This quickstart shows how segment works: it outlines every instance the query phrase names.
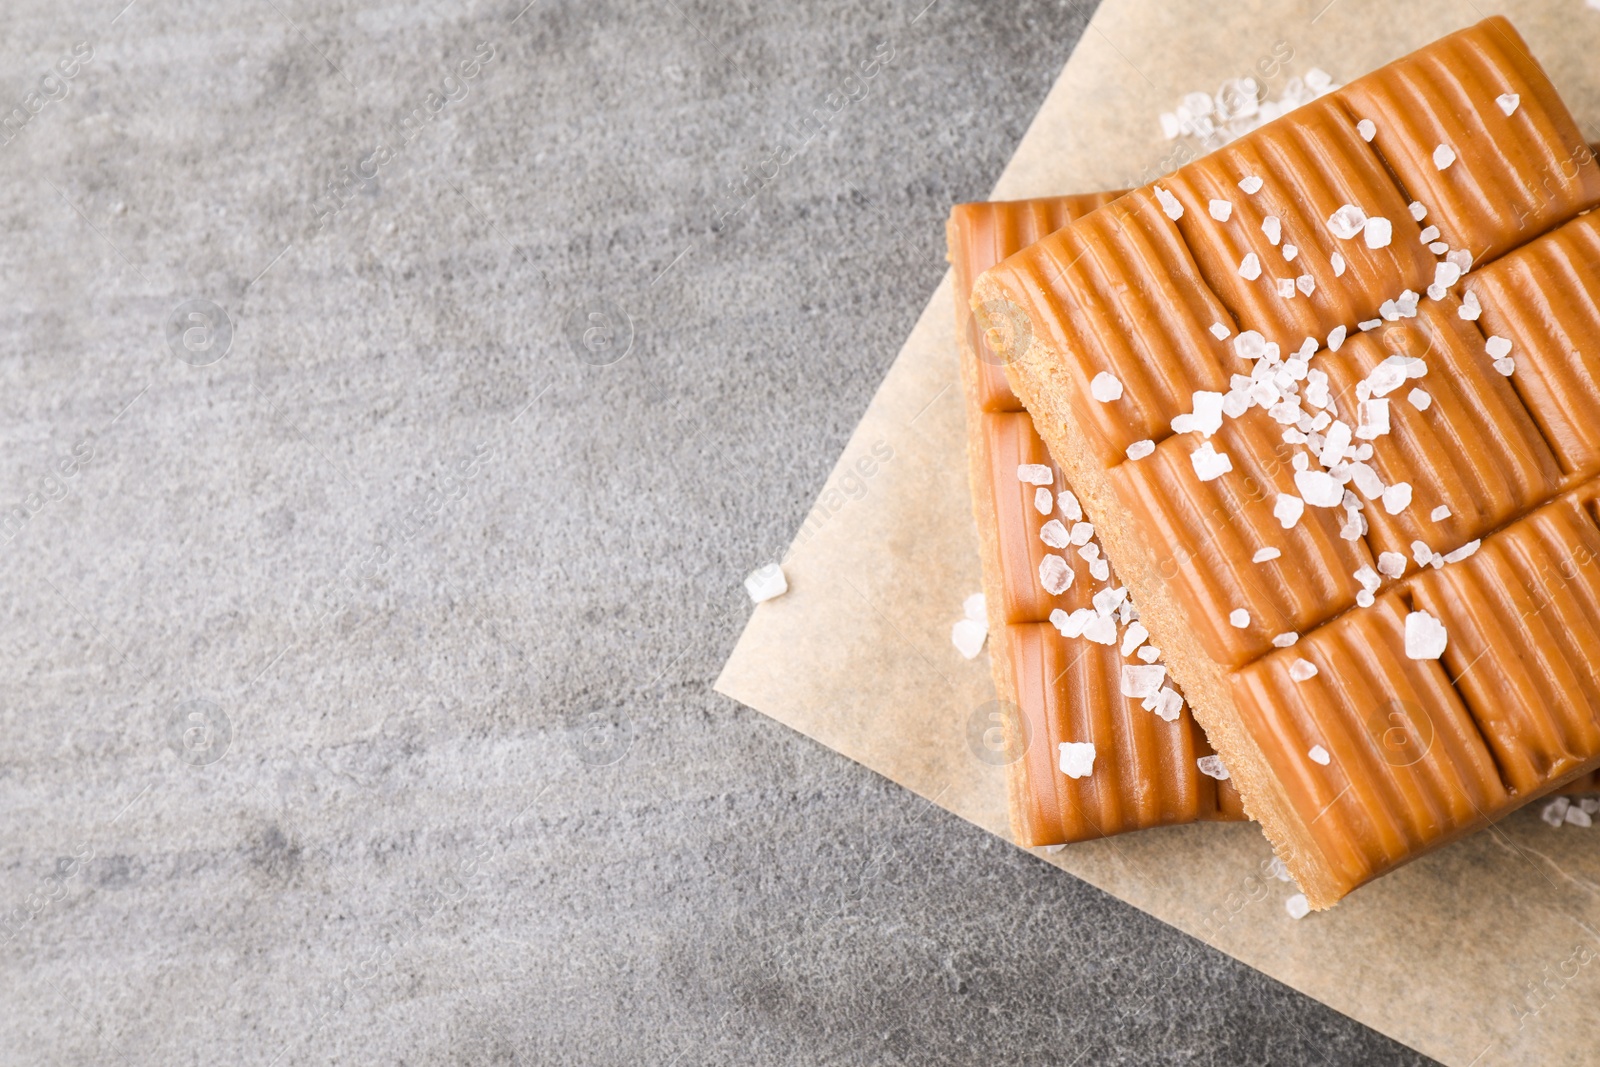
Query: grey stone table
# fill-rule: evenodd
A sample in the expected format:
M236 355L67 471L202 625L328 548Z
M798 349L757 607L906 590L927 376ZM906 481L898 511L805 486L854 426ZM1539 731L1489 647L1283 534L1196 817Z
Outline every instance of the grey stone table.
M1083 29L1088 6L1046 1L848 0L802 4L657 0L124 1L12 0L0 14L1 354L0 575L4 591L0 749L0 1061L7 1063L449 1063L850 1064L1418 1062L1403 1049L1012 849L709 690L748 613L741 577L785 546L943 268L941 222L948 203L986 193Z

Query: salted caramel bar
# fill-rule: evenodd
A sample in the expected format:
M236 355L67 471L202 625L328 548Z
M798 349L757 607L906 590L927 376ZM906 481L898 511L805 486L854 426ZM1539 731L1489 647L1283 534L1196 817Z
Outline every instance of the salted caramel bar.
M1573 118L1511 24L1493 17L1347 85L1044 238L978 278L971 301L1036 426L1079 496L1162 655L1255 818L1314 908L1327 907L1369 879L1600 768L1600 214L1600 168Z
M1029 846L1066 844L1144 828L1213 819L1242 819L1242 806L1231 784L1200 772L1200 760L1215 756L1175 687L1155 683L1153 697L1125 696L1124 667L1133 666L1135 679L1165 673L1153 649L1140 638L1143 629L1074 499L968 307L972 279L1045 235L1115 198L1113 193L965 205L954 207L948 226L949 256L953 267L962 377L967 399L970 470L992 640L990 655L1005 731L1011 817L1014 840ZM1068 555L1083 569L1069 587L1050 576L1069 574ZM1076 636L1067 637L1050 619L1065 620Z

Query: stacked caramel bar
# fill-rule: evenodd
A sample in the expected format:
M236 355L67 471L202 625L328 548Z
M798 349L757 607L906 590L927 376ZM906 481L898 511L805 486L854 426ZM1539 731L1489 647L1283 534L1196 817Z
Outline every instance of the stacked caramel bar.
M979 523L1000 538L1002 485L987 420L999 418L985 359L1002 366L1052 455L1105 553L1041 564L1035 580L1068 598L1096 560L1115 562L1117 642L1159 646L1160 681L1122 669L1120 688L1163 710L1180 687L1244 801L1315 908L1328 906L1366 880L1600 768L1600 215L1600 169L1573 119L1511 25L1498 17L1450 37L1295 111L1162 180L1083 213L1064 208L1066 225L1020 248L970 284L974 321L966 335L974 425L986 427L973 460L995 502L992 514L975 475ZM995 633L1038 622L995 604L994 589L1021 568L985 544ZM1025 656L995 652L997 683L1022 698L1046 671ZM1078 636L1108 614L1092 603L1046 614L1063 636ZM1041 790L1032 744L1023 789Z

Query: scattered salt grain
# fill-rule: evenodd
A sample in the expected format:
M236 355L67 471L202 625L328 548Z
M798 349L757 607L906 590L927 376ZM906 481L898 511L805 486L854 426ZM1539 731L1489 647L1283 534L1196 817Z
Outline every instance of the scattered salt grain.
M1268 547L1256 550L1251 560L1256 563L1261 563L1273 560L1279 558L1281 554L1279 549Z
M1085 627L1082 636L1086 639L1099 644L1110 646L1116 644L1117 634L1117 626L1116 621L1113 617L1106 615L1094 617ZM1101 566L1105 566L1104 561L1100 561Z
M1253 175L1246 177L1239 181L1238 187L1248 195L1253 195L1258 192L1262 188L1264 183L1262 178Z
M1497 372L1504 376L1509 377L1515 372L1515 362L1513 358L1509 357L1504 358L1495 360L1492 365Z
M1276 246L1280 243L1282 235L1281 220L1276 216L1268 216L1261 222L1261 228L1271 244Z
M1392 224L1388 219L1381 217L1375 217L1367 220L1364 230L1367 247L1374 250L1386 247L1391 244L1393 231Z
M1406 509L1410 505L1412 498L1412 488L1409 483L1401 482L1386 488L1382 495L1382 502L1386 513L1393 515L1398 514Z
M1441 171L1445 170L1455 162L1457 157L1455 152L1449 145L1441 144L1433 151L1433 161L1437 169Z
M1174 433L1183 433L1197 431L1208 436L1220 429L1222 424L1224 396L1221 392L1197 391L1192 394L1193 412L1178 415L1171 421L1171 427Z
M1497 335L1487 338L1486 350L1491 359L1499 359L1509 355L1512 349L1511 342L1507 339Z
M1420 411L1426 411L1431 403L1431 396L1425 391L1419 388L1414 388L1408 393L1407 398L1414 408Z
M1155 194L1164 212L1169 219L1176 221L1184 215L1184 209L1177 199L1169 192L1160 186L1155 186Z
M1136 461L1147 457L1155 451L1155 445L1153 441L1147 439L1132 443L1126 450L1127 459Z
M984 594L980 592L971 595L963 601L964 618L975 621L987 621L986 598Z
M1477 320L1481 313L1481 305L1476 293L1469 291L1463 296L1462 305L1458 311L1459 317L1465 320L1472 321Z
M1220 781L1229 780L1229 772L1220 756L1213 754L1200 757L1196 760L1197 769L1204 775Z
M1044 515L1049 515L1053 507L1053 496L1050 490L1044 487L1040 487L1035 490L1034 503L1035 510Z
M1067 519L1075 521L1081 520L1083 515L1080 503L1073 492L1069 490L1064 490L1056 496L1058 508Z
M1342 503L1344 491L1340 483L1327 472L1306 470L1297 472L1295 476L1295 485L1304 503L1320 507L1337 507ZM1281 494L1279 500L1280 504L1284 498Z
M1406 566L1406 559L1403 554L1395 552L1382 552L1377 559L1377 572L1391 579L1398 579L1403 576Z
M1300 498L1292 495L1279 493L1277 497L1274 508L1274 515L1278 520L1282 528L1289 529L1295 526L1301 517L1304 509L1304 501Z
M1042 526L1039 533L1040 540L1049 547L1060 549L1068 547L1070 543L1070 538L1067 530L1060 520L1051 519Z
M1183 698L1178 692L1170 687L1163 687L1155 697L1153 710L1159 717L1168 722L1175 721L1181 712L1183 705Z
M1137 654L1140 659L1148 663L1152 663L1159 658L1160 654L1159 648L1148 644L1138 649Z
M1308 752L1308 757L1314 762L1325 767L1330 764L1331 757L1327 750L1319 744L1313 746Z
M1210 328L1211 334L1219 340L1224 340L1229 337L1231 332L1228 327L1220 322L1214 322Z
M1307 916L1310 911L1309 902L1304 894L1295 894L1288 898L1285 905L1286 911L1292 919L1299 920Z
M1229 618L1230 623L1233 627L1241 629L1248 627L1250 623L1250 616L1247 610L1241 609L1235 609L1230 613Z
M1272 640L1273 647L1282 648L1291 647L1299 641L1299 634L1295 632L1287 632L1276 635Z
M1074 579L1074 573L1071 567L1063 557L1048 553L1041 561L1038 572L1042 587L1051 595L1058 596L1065 592L1071 585Z
M1330 257L1330 263L1336 277L1342 277L1346 270L1346 264L1344 259L1341 254L1335 252Z
M987 623L964 618L954 623L951 630L951 640L957 650L967 660L975 658L983 648L988 632Z
M1123 656L1130 656L1148 639L1148 632L1141 622L1135 621L1127 626L1124 632L1120 651Z
M1246 255L1241 262L1238 270L1239 274L1247 280L1256 280L1261 276L1262 268L1257 253L1251 252Z
M1442 623L1427 611L1413 611L1408 614L1405 620L1404 639L1406 656L1414 660L1438 659L1447 647L1448 635Z
M1475 539L1444 555L1444 562L1448 564L1459 562L1470 557L1477 551L1481 544L1481 539Z
M1291 679L1297 682L1302 682L1318 675L1318 668L1308 660L1301 658L1290 665L1288 672Z
M1409 210L1414 220L1419 222L1425 219L1428 212L1427 207L1421 203L1415 201L1409 204Z
M1094 524L1084 521L1079 521L1074 523L1069 535L1070 543L1075 546L1085 546L1094 536Z
M788 588L785 575L779 563L773 562L764 565L751 572L743 581L748 594L753 602L760 603L770 600L787 592Z
M1064 742L1059 744L1059 764L1061 772L1073 779L1085 778L1092 773L1095 756L1095 745L1091 742Z
M1298 276L1295 280L1295 285L1302 294L1309 296L1314 292L1316 285L1315 280L1310 274Z
M1130 665L1122 666L1121 681L1121 692L1123 696L1139 699L1155 696L1165 681L1166 667L1158 665Z
M1203 482L1208 482L1233 469L1232 461L1227 454L1217 452L1209 441L1191 453L1191 461L1197 478Z
M1023 464L1018 466L1017 473L1019 481L1037 486L1048 486L1054 484L1054 473L1048 465L1040 464Z
M1571 802L1566 796L1558 796L1545 805L1541 812L1541 820L1554 827L1560 827L1565 821L1566 812L1570 809Z
M1232 203L1226 200L1212 199L1209 203L1209 212L1212 218L1220 222L1229 222L1233 208Z
M1451 511L1447 506L1441 505L1432 510L1430 516L1431 520L1437 522L1450 517Z
M1513 115L1517 109L1520 103L1520 95L1513 93L1507 93L1497 97L1496 102L1505 116L1509 117Z
M1593 824L1592 816L1579 805L1569 805L1565 815L1565 822L1570 825L1574 825L1584 828L1590 828Z
M1345 204L1329 217L1328 226L1335 236L1342 240L1350 240L1363 231L1369 221L1364 211L1355 205Z
M1119 379L1108 372L1102 371L1095 375L1091 382L1091 395L1097 400L1103 403L1118 400L1123 394L1123 386Z

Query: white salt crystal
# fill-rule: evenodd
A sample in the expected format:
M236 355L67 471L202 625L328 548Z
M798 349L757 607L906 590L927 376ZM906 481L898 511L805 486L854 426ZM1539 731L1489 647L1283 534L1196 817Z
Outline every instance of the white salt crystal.
M1209 441L1191 453L1191 461L1197 478L1203 482L1210 481L1233 469L1231 460L1227 454L1217 452Z
M985 595L980 592L969 595L963 602L963 609L964 617L971 620L987 622L986 601Z
M1281 554L1280 550L1270 547L1260 549L1255 552L1252 558L1252 562L1259 563L1266 562L1279 558Z
M1054 498L1050 490L1044 487L1040 487L1035 490L1034 507L1040 514L1047 515L1052 511Z
M1251 252L1244 257L1239 266L1238 273L1247 280L1256 280L1261 276L1262 268L1257 253Z
M987 623L964 618L952 624L951 640L957 650L965 658L970 660L976 657L983 648L988 631Z
M1285 906L1287 912L1292 919L1298 920L1302 919L1310 913L1310 907L1308 901L1304 894L1295 894L1287 899Z
M1223 222L1229 221L1233 208L1232 203L1226 200L1212 199L1209 203L1209 213L1216 221Z
M1368 248L1376 250L1389 246L1392 240L1392 224L1387 218L1375 217L1367 220L1365 227L1365 240Z
M1519 94L1507 93L1496 98L1496 102L1505 116L1509 117L1514 114L1520 103L1520 98Z
M1448 145L1441 144L1434 149L1433 160L1437 169L1441 171L1445 170L1455 162L1457 157L1455 151Z
M1321 744L1312 746L1308 753L1309 758L1314 762L1320 765L1325 766L1329 765L1331 758L1329 753Z
M1122 667L1121 680L1121 692L1123 696L1133 698L1142 698L1155 696L1165 681L1166 667L1158 665L1133 665L1129 664Z
M1404 510L1410 505L1412 498L1412 488L1409 483L1401 482L1386 488L1382 495L1382 502L1386 512L1391 515L1397 514Z
M1441 505L1432 510L1430 516L1431 520L1437 522L1450 517L1451 511L1447 506Z
M1059 764L1061 772L1073 779L1080 779L1088 776L1092 773L1095 756L1095 745L1091 742L1064 742L1059 744Z
M1376 125L1371 119L1362 119L1357 124L1357 131L1363 140L1370 143L1374 139L1376 132Z
M1041 561L1038 572L1042 587L1051 595L1061 595L1070 587L1074 579L1074 573L1071 567L1063 557L1048 553Z
M1021 464L1017 470L1017 475L1020 482L1040 486L1048 486L1054 483L1054 473L1048 465L1040 464Z
M1369 221L1364 211L1355 205L1345 204L1329 217L1328 226L1335 236L1342 240L1352 239L1364 230Z
M1250 616L1247 610L1241 609L1235 609L1230 613L1229 618L1230 623L1233 627L1242 629L1248 627L1250 623Z
M1091 382L1091 395L1100 402L1110 402L1119 399L1123 394L1123 386L1119 379L1108 372L1102 371L1095 375Z
M1040 528L1039 538L1049 547L1060 549L1068 547L1070 543L1070 536L1066 528L1059 519L1051 519Z
M1274 508L1274 515L1285 530L1294 527L1301 517L1304 509L1304 502L1301 498L1287 494L1280 493L1277 497Z
M1377 569L1379 573L1392 579L1397 579L1403 576L1406 566L1406 559L1403 554L1395 552L1381 552L1377 564Z
M1246 177L1239 181L1238 187L1248 195L1254 195L1262 188L1264 183L1262 178L1253 175Z
M1426 611L1413 611L1406 616L1404 636L1406 656L1415 660L1438 659L1446 649L1448 638L1446 630L1442 623Z
M1228 771L1220 756L1213 754L1199 757L1196 762L1197 768L1203 774L1219 781L1227 780L1230 776Z
M1173 221L1180 219L1184 213L1184 209L1177 199L1169 192L1160 186L1155 186L1155 194L1166 216Z
M1155 445L1153 441L1147 439L1132 443L1126 450L1127 457L1131 460L1137 461L1147 457L1155 451Z
M748 594L753 602L760 603L770 600L787 592L788 588L786 577L780 565L775 562L764 565L751 572L743 581Z
M1293 646L1299 639L1298 633L1292 632L1287 632L1276 635L1271 642L1276 648L1284 648Z
M1288 672L1291 679L1297 682L1302 682L1316 676L1318 672L1317 667L1308 660L1302 658L1294 661L1290 666Z

